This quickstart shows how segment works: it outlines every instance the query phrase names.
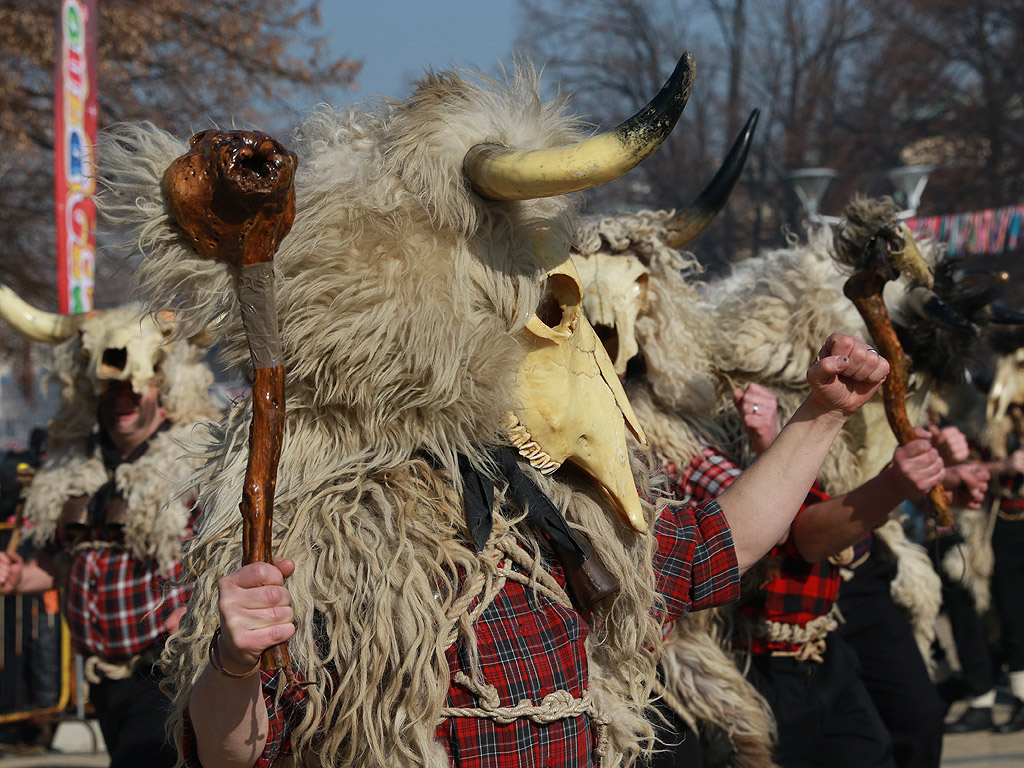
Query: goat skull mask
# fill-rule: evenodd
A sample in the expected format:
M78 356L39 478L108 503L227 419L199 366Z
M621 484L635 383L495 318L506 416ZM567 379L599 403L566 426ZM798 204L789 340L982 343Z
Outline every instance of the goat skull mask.
M79 335L82 370L97 395L101 393L107 381L128 381L137 394L143 394L156 374L156 366L163 355L163 345L174 330L173 315L168 311L153 316L145 315L139 306L129 305L110 310L94 311L70 315L62 315L37 309L23 300L8 286L0 284L0 315L17 331L28 338L55 345Z
M522 456L543 472L550 473L569 460L590 476L625 520L638 531L647 531L640 500L633 479L625 434L628 427L642 444L647 443L606 351L582 311L582 284L564 246L550 229L541 228L535 233L534 251L545 273L545 294L518 337L526 353L518 376L519 408L507 418L510 437ZM519 151L490 142L471 147L463 160L463 170L473 190L485 200L522 200L572 193L618 178L644 160L663 142L679 117L690 94L695 68L693 58L686 52L657 96L635 115L608 132L565 147Z
M614 331L612 348L615 354L614 369L619 376L625 375L628 361L640 352L635 330L637 320L649 310L650 304L648 286L650 276L649 269L636 257L624 258L599 252L588 256L575 256L584 284L591 287L583 300L587 317L592 319L597 325Z
M600 490L634 529L643 532L647 529L634 480L626 440L627 427L643 445L647 440L620 384L613 365L597 335L582 311L582 284L569 255L548 229L542 229L537 233L534 250L546 272L542 300L518 336L526 352L518 377L520 407L509 418L509 432L514 444L533 466L545 473L553 472L568 460L595 480Z

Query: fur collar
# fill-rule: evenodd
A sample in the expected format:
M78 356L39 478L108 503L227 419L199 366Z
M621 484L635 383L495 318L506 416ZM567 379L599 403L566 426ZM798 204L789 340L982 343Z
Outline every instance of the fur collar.
M105 466L98 440L80 439L61 447L44 464L26 493L25 516L33 525L29 536L39 546L53 539L57 531L63 505L71 497L92 495L112 478L125 500L127 509L124 547L140 559L155 558L163 570L181 555L181 536L187 524L189 503L196 496L188 480L201 463L195 444L208 435L200 424L175 425L154 435L146 452L132 463L123 463L111 471Z

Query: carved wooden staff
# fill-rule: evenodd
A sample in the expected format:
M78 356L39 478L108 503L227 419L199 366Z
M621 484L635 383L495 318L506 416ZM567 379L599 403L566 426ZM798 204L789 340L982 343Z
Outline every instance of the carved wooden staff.
M854 304L864 320L878 351L890 363L890 372L882 387L885 412L890 425L901 446L916 438L906 410L905 402L908 380L908 360L889 318L882 294L887 278L881 274L871 271L859 271L846 281L843 292ZM941 526L953 526L953 520L943 487L940 483L929 491L928 498Z
M201 257L227 262L238 270L238 297L254 370L252 394L253 407L248 460L240 508L243 519L243 563L271 562L273 502L283 435L285 409L283 360L278 333L272 265L277 248L293 224L295 208L294 179L296 156L262 132L225 132L205 131L192 137L190 151L173 162L163 176L162 189L171 211ZM286 644L280 644L263 652L262 667L269 671L284 669L289 683L294 680Z

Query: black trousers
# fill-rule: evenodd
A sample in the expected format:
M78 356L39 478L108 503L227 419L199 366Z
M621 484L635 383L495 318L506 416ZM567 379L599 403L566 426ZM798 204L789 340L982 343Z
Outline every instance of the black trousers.
M998 613L1001 635L1002 659L1010 672L1024 670L1024 521L1009 521L999 518L995 523L993 535L993 548L995 560L992 584L994 605Z
M698 737L687 724L666 706L659 706L658 711L668 722L664 722L657 714L651 718L656 730L658 741L655 752L650 761L651 768L702 768L705 764L703 748Z
M159 670L144 665L131 677L124 680L109 680L90 686L90 699L97 712L101 730L111 759L110 768L172 768L176 761L176 750L165 734L165 724L169 715L171 702L159 689Z
M929 545L929 551L942 582L942 605L948 616L961 668L961 678L968 692L972 697L982 695L993 689L995 684L992 650L988 641L986 628L982 618L978 615L973 597L966 587L950 579L941 565L944 555L959 539L958 533L950 536L943 537Z
M945 706L929 676L906 614L892 599L889 589L896 568L881 556L874 554L855 571L853 579L841 585L838 603L845 621L836 632L855 652L859 663L860 675L876 708L892 739L894 760L900 768L936 768L940 766Z
M843 640L832 633L828 639L828 646L823 662L798 661L791 657L753 656L747 678L767 699L776 717L779 731L779 742L775 755L776 762L786 768L894 768L891 739L859 675L856 655Z

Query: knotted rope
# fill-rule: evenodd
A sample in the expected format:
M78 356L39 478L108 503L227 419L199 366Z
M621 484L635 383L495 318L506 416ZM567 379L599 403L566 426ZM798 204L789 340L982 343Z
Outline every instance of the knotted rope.
M524 549L510 533L491 538L481 557L495 559L498 578L489 579L483 570L477 571L467 582L447 613L452 626L449 636L449 645L457 640L462 615L467 612L470 625L479 618L509 580L524 584L558 605L572 610L572 600L552 575L537 565L537 559ZM479 699L479 707L443 707L441 717L471 717L491 719L499 724L508 724L524 717L540 725L563 719L588 715L597 727L596 755L601 758L606 752L608 719L599 712L590 691L585 691L577 698L567 690L558 690L544 696L538 704L524 698L512 706L501 706L497 689L481 679L479 675L472 677L457 669L452 675L453 682L465 688ZM479 598L475 606L469 607Z
M827 646L826 638L828 634L837 628L842 619L837 605L833 604L829 612L810 621L803 626L763 619L754 626L754 634L770 643L784 643L799 647L792 651L772 651L772 656L794 657L799 661L813 660L820 663L824 661L823 655Z

